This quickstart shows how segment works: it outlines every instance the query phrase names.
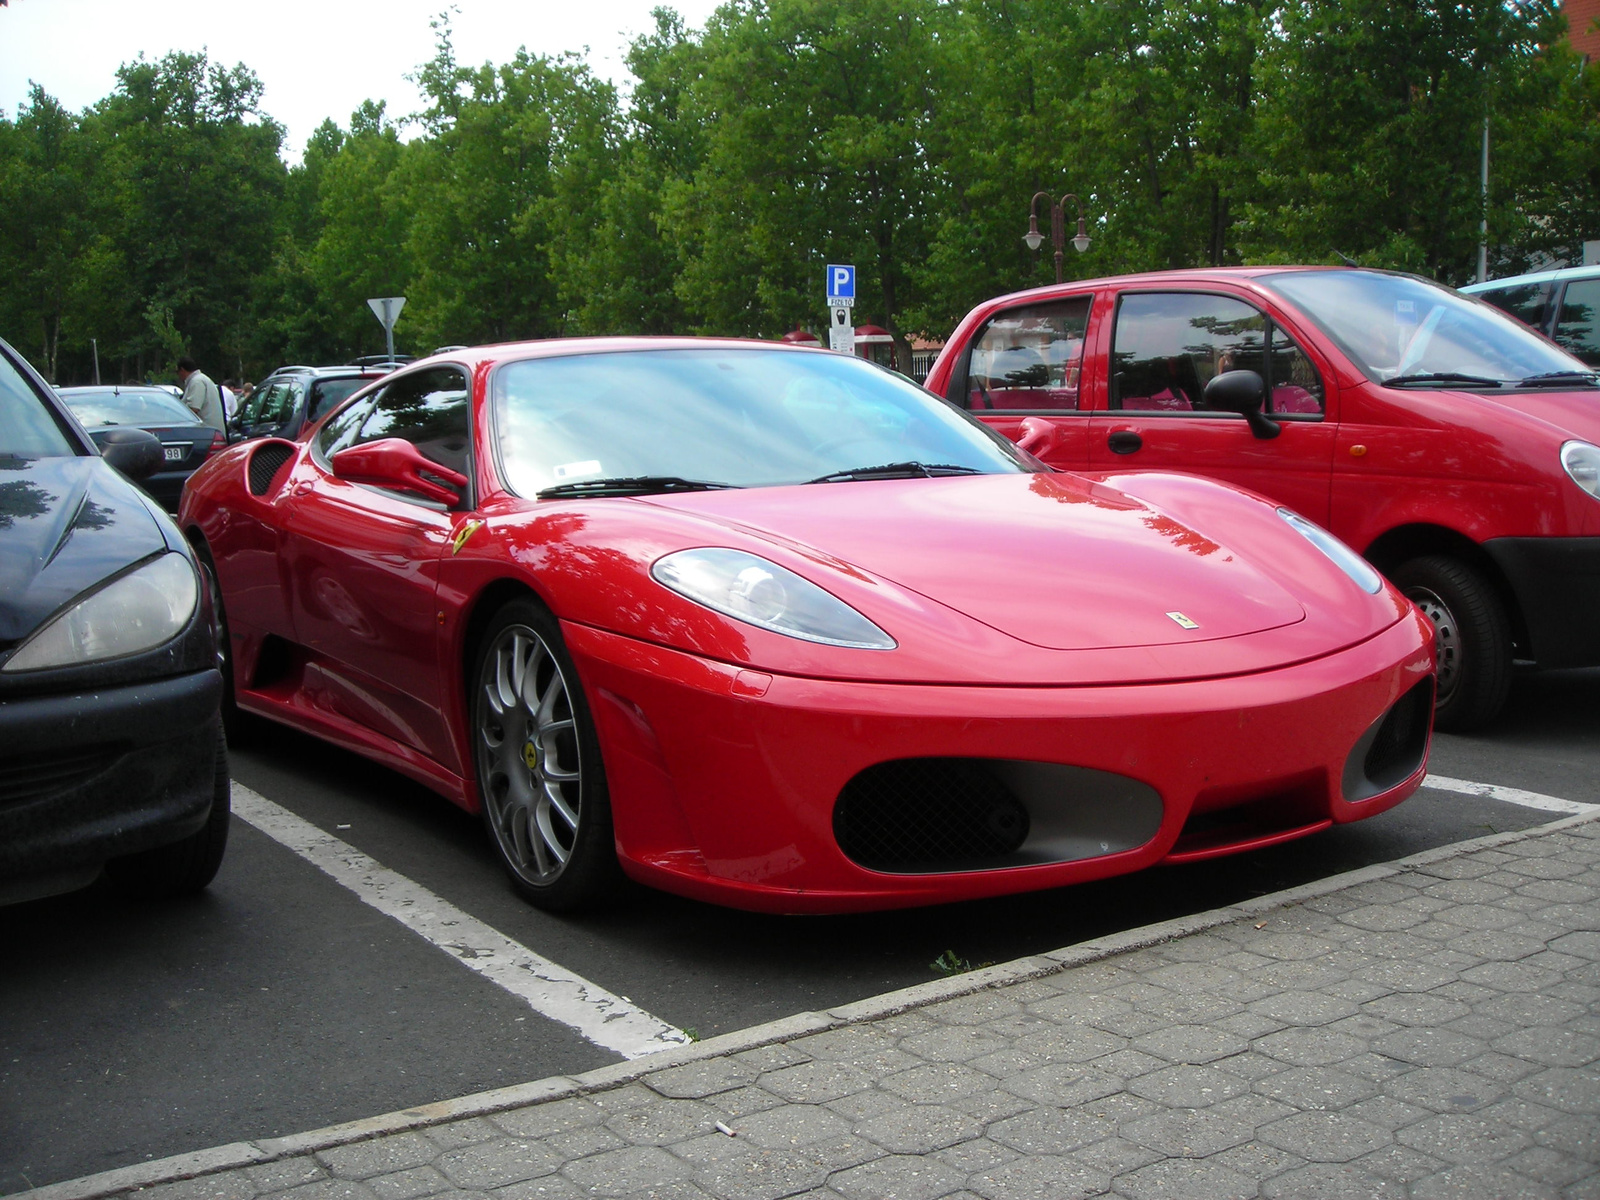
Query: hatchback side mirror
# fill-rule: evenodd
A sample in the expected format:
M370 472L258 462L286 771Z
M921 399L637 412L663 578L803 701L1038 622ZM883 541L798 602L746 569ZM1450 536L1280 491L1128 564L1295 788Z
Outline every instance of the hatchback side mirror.
M1253 435L1264 440L1278 437L1282 427L1262 412L1266 394L1265 384L1260 374L1251 370L1239 369L1220 373L1211 379L1204 388L1203 403L1207 409L1239 413L1245 418Z
M104 459L125 476L135 482L142 481L156 472L165 461L162 444L155 435L138 428L124 427L99 431L92 436Z
M412 442L398 438L384 438L350 447L333 454L331 463L335 476L346 481L413 493L448 506L459 504L469 481L466 476L432 461L423 455Z

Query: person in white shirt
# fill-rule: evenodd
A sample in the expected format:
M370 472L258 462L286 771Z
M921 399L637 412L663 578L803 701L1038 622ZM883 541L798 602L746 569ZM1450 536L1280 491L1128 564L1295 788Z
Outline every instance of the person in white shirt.
M221 393L216 383L200 371L194 359L186 356L179 359L177 372L179 381L183 388L182 400L197 416L202 424L224 431L226 427Z

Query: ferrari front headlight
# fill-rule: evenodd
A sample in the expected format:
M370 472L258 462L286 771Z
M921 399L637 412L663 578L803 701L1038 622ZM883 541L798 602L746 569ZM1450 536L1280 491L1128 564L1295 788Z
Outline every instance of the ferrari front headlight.
M1338 566L1364 591L1375 595L1383 589L1382 576L1364 559L1337 537L1289 509L1279 507L1276 512L1282 519L1309 541Z
M69 606L25 641L2 669L7 673L73 666L130 655L153 649L177 636L187 626L196 609L200 593L196 571L184 555L170 551L121 576Z
M884 650L897 648L895 640L860 613L824 589L781 566L757 555L733 549L708 547L675 552L656 561L651 568L652 577L667 588L721 614L776 633L808 641L849 648Z

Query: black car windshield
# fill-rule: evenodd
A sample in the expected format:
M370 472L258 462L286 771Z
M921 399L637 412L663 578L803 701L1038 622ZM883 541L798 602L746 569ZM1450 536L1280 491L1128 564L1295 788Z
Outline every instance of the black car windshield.
M0 457L25 459L72 456L80 452L26 381L4 356L0 354Z
M1489 388L1515 386L1529 379L1589 373L1585 365L1493 307L1414 276L1353 270L1287 272L1264 277L1260 282L1288 298L1321 326L1369 379L1394 386Z
M706 486L762 487L830 480L833 476L874 479L1030 471L1009 443L909 381L855 358L821 351L793 351L755 346L608 351L514 361L498 370L493 393L499 456L507 486L518 495L607 494L694 490Z
M110 425L143 427L190 426L201 424L197 416L175 397L160 390L61 389L59 393L84 426L94 427Z

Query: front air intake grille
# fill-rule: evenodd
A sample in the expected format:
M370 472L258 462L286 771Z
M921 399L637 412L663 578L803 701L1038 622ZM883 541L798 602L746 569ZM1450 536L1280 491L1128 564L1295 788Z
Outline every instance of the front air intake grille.
M1392 787L1402 782L1420 766L1426 746L1433 713L1433 682L1429 679L1417 684L1394 705L1380 724L1364 759L1364 771L1368 779L1382 788Z
M290 443L282 441L267 441L252 453L248 466L248 483L250 492L257 496L266 496L271 489L272 481L281 469L295 454L295 447Z
M1027 838L1030 822L1028 811L1011 791L980 759L924 758L880 763L861 772L842 789L834 811L834 834L841 849L852 860L869 869L896 873L968 870L994 862L1016 851Z
M39 797L70 790L87 782L111 766L125 751L114 745L19 756L0 759L0 805L20 804Z
M1342 782L1345 799L1352 801L1364 800L1396 787L1420 769L1425 760L1434 707L1434 680L1430 677L1413 686L1359 740L1347 761Z

